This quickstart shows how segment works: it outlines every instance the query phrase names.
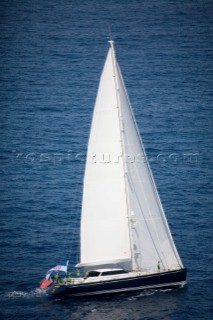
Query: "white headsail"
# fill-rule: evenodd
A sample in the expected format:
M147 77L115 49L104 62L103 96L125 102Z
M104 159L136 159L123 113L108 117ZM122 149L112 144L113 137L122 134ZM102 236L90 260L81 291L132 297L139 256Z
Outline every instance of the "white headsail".
M102 73L95 105L88 146L84 183L81 222L81 258L80 265L87 267L97 265L129 263L129 269L155 269L158 261L160 261L165 270L179 269L182 264L174 244L164 213L138 131L121 73L115 55L113 41L109 41L110 46Z

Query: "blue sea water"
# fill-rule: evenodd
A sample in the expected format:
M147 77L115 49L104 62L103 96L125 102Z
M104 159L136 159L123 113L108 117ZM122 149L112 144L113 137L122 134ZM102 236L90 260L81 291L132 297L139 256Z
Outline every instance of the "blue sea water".
M1 0L0 5L0 121L0 249L0 319L76 319L118 320L161 319L166 320L213 319L213 290L212 217L213 95L213 5L211 0L131 0L92 0L63 0L29 1ZM38 288L38 283L49 268L68 258L72 266L79 260L79 228L84 162L92 112L100 75L108 47L107 40L109 26L115 41L117 55L154 176L174 239L183 262L188 270L188 284L184 289L165 291L149 291L139 294L119 295L115 297L67 300L50 298Z

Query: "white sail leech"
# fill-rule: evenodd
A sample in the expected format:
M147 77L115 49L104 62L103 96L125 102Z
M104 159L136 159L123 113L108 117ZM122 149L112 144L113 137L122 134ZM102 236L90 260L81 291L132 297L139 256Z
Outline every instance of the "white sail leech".
M164 270L174 270L183 266L172 238L164 212L145 153L125 86L115 55L113 41L109 40L110 46L101 76L95 104L88 146L84 183L81 220L81 261L79 265L87 267L99 265L128 263L129 269L148 270L155 270L159 260ZM134 161L139 154L146 161ZM110 155L106 158L102 157L104 161L100 161L100 155ZM133 161L127 161L128 155L132 156ZM111 161L116 157L119 161Z

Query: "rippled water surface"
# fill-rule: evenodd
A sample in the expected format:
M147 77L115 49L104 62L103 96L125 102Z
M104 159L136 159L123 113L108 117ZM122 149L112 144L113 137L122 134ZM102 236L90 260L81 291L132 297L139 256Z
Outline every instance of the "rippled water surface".
M0 310L1 319L95 319L99 320L176 319L212 319L212 183L213 49L213 6L211 0L158 0L106 1L42 0L3 0L0 4L0 109L0 201L1 232L0 237L1 250L0 257ZM165 291L148 291L140 294L120 295L114 297L73 300L51 299L38 288L38 283L49 268L70 257L70 264L78 262L79 237L78 233L81 204L82 181L87 141L98 82L108 47L107 40L109 25L114 38L117 54L138 124L173 236L184 265L188 268L188 285L184 289Z

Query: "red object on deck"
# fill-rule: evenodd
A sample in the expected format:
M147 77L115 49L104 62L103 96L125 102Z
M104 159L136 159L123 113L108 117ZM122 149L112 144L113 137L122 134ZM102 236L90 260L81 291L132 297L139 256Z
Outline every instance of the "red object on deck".
M40 283L39 282L39 287L42 289L44 289L48 287L53 281L51 277L47 280L46 278L42 279Z

